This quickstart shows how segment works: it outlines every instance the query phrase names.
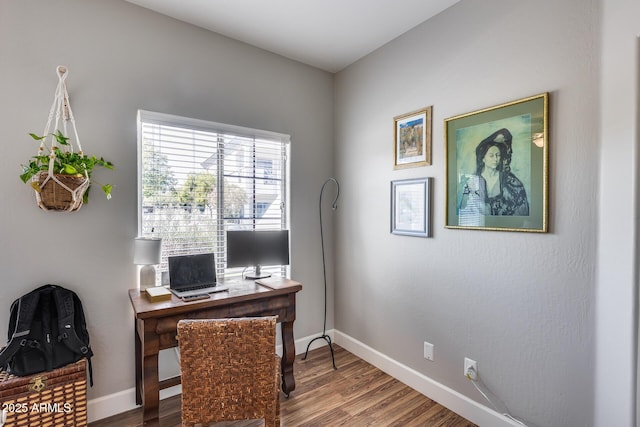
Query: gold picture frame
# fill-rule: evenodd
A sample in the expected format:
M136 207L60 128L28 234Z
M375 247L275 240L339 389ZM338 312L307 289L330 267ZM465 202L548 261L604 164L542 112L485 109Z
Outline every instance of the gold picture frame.
M394 169L401 169L414 167L431 165L432 109L432 105L425 108L394 117Z
M548 232L548 97L548 92L445 119L446 196L445 228L503 231Z

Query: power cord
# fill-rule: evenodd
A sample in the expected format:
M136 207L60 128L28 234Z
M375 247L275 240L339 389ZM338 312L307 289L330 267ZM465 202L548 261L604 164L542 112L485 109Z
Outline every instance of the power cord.
M532 424L527 424L511 415L505 403L498 398L495 394L491 392L485 384L481 380L476 370L471 366L467 368L466 376L469 381L471 381L474 386L477 390L491 405L496 412L520 425L524 427L537 427Z

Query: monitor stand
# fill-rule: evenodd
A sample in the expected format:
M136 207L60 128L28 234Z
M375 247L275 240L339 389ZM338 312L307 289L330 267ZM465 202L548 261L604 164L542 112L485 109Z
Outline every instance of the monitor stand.
M249 273L244 276L248 279L259 279L271 277L271 273L266 273L268 272L262 273L261 270L261 266L256 264L254 273Z

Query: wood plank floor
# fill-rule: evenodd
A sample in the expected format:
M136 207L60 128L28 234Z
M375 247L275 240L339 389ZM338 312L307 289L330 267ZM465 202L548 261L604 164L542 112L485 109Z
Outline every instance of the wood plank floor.
M329 351L327 346L309 352L308 360L302 360L302 355L297 355L294 367L296 389L289 398L281 396L281 427L318 426L344 426L461 427L478 427L468 421L431 400L340 347L334 345L337 369L333 370ZM142 412L140 408L105 419L90 423L88 427L134 427L141 426ZM160 402L160 426L165 427L180 427L180 396L175 396ZM210 424L216 427L259 427L264 425L264 420L224 422Z

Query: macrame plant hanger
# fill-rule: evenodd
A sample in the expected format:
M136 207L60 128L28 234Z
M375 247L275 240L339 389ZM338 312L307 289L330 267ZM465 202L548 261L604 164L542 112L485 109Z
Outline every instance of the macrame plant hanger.
M90 180L86 171L83 177L54 174L54 163L56 155L57 140L53 134L59 130L68 137L69 122L75 138L69 138L69 145L57 148L73 152L73 142L77 146L78 154L82 155L82 149L70 103L66 85L68 70L65 66L58 66L56 70L59 80L46 125L43 133L44 137L41 141L38 151L38 155L43 155L46 146L46 142L50 140L49 166L47 172L43 171L33 177L34 187L38 206L44 210L53 210L73 212L81 208L83 201L83 196L90 184ZM55 123L52 129L52 122L55 113ZM63 129L59 128L60 123Z

